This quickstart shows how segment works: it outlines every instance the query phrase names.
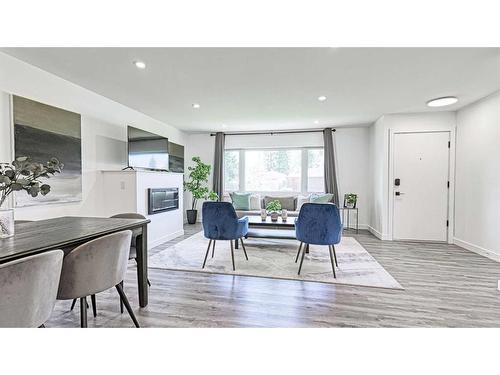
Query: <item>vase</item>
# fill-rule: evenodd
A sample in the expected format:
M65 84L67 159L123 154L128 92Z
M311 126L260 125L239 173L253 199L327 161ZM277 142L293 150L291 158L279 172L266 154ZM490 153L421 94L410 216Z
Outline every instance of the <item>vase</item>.
M267 213L266 209L261 209L260 213L261 219L262 221L266 221L267 217Z
M287 220L287 216L288 218L287 211L286 209L282 209L282 219L285 223Z
M10 237L14 235L14 209L0 209L0 238L6 238Z
M272 212L271 215L271 220L272 222L276 222L277 221L279 216L278 212Z

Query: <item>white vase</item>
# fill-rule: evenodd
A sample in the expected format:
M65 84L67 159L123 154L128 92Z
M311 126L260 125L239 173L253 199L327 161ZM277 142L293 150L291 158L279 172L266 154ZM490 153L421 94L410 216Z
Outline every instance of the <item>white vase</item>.
M262 221L266 221L267 217L267 213L266 209L261 209L260 213L261 219Z
M10 237L14 235L14 209L0 209L0 238L6 238Z
M287 221L287 216L288 218L287 211L286 209L282 209L282 219L284 222Z

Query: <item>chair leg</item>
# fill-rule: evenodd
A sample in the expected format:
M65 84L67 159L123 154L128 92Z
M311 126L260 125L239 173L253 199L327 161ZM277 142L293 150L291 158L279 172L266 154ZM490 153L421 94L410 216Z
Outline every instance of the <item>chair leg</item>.
M332 271L333 271L334 278L336 278L335 268L333 256L333 251L331 246L330 245L328 246L330 258L332 267Z
M309 244L305 244L305 247L303 251L302 252L301 260L300 263L298 273L299 276L301 271L301 270L305 254L308 250L309 246Z
M42 324L37 328L46 328L44 324Z
M243 242L243 240L244 239L240 238L241 243L244 254L246 258L247 261L248 259L248 258L245 246Z
M120 295L120 311L122 315L124 311L123 300ZM122 281L121 280L120 285L123 291L123 288L124 282Z
M210 248L212 240L210 238L206 253L202 267L202 270L205 266L206 262Z
M87 328L87 308L86 297L82 297L81 299L80 297L80 314L81 324L81 328Z
M334 256L335 262L335 264L338 268L338 264L336 254L335 246L333 245L332 244L332 248Z
M121 299L125 305L126 308L129 315L133 321L135 326L135 327L140 328L139 324L132 309L126 296L123 290L121 283L115 286L119 294Z
M212 259L214 256L215 246L216 240L213 240L212 251Z
M297 263L302 247L303 243L301 241L300 243L296 257L295 262L296 263Z
M73 299L70 310L71 312L73 310L76 303L77 299Z
M94 319L97 315L96 302L96 298L94 294L92 295L91 296L91 301L93 313Z
M233 242L234 241L230 240L231 254L232 259L232 263L233 271L235 271L235 267L234 254L234 249Z

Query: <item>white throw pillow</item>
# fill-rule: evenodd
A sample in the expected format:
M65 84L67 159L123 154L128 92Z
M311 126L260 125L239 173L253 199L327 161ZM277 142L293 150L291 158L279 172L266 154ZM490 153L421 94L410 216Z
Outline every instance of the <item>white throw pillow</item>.
M261 198L259 194L252 194L250 197L250 210L260 210L261 208Z
M297 198L297 206L296 211L300 211L301 208L303 204L308 203L310 203L310 194L309 196L305 196L299 195Z

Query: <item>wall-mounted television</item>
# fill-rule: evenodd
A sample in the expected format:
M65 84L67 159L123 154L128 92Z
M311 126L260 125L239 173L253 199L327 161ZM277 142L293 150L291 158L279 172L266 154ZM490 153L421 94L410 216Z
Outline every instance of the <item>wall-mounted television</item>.
M169 171L169 157L168 138L133 127L128 126L128 167Z

